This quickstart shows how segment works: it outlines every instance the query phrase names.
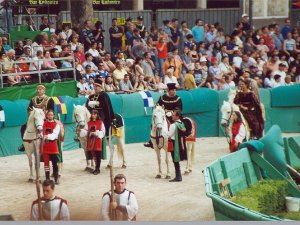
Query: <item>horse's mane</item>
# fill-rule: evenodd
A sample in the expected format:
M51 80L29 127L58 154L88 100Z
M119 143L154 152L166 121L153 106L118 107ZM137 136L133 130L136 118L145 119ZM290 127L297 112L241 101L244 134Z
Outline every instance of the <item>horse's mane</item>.
M27 122L27 127L28 125L29 124L33 121L34 115L34 110L31 110L29 114Z
M80 112L83 112L85 117L86 122L88 122L90 119L91 115L89 111L85 106L79 105L75 105L75 109L76 109ZM73 117L75 117L75 110L74 112Z
M230 89L228 93L228 102L232 104L233 104L235 96L236 96L236 90L232 89Z
M154 108L153 115L154 117L155 112L162 112L164 116L165 114L165 112L162 106L158 105L157 104Z

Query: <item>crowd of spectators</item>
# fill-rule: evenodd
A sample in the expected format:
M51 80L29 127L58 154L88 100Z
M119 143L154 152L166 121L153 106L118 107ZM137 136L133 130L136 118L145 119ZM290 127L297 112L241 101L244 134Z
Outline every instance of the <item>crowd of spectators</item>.
M290 19L285 19L283 27L273 23L255 30L250 27L248 15L243 14L240 21L238 21L230 34L225 34L221 23L209 24L200 19L196 20L193 26L185 21L180 21L175 18L171 20L164 20L163 24L147 29L143 23L143 17L139 16L134 24L131 17L127 18L124 26L120 26L116 18L112 19L112 24L108 31L103 30L100 20L94 24L90 21L85 21L83 28L75 27L71 28L69 24L65 24L59 29L54 29L45 16L42 18L43 22L40 27L40 31L50 31L50 41L47 34L43 32L35 37L32 44L29 38L16 43L16 47L12 49L7 43L7 38L0 39L0 61L5 63L1 72L6 73L15 70L14 60L42 60L27 65L29 70L52 70L64 68L75 68L76 74L78 96L87 96L94 92L93 82L98 79L102 82L104 91L115 93L131 93L137 91L149 90L163 92L167 87L167 83L175 83L178 89L208 88L215 90L223 90L237 86L240 79L253 79L260 88L274 88L280 86L287 86L300 83L300 28L296 26L292 28ZM51 72L41 78L46 82L57 81L74 76L71 72ZM9 76L7 82L11 85L17 85L21 77L15 76ZM74 66L72 60L55 60L55 58L74 56ZM109 47L104 45L104 38L110 38L110 51L105 50ZM28 25L31 30L32 25L28 21Z

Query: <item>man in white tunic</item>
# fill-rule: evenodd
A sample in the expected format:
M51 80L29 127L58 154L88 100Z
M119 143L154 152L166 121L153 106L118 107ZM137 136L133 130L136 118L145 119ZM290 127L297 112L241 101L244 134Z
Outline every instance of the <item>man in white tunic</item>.
M113 197L111 191L104 193L102 200L101 212L102 220L108 221L111 220L135 221L138 210L138 206L137 201L135 195L132 191L130 191L125 188L126 184L126 177L122 174L117 174L114 178L114 195ZM116 210L116 215L114 219L113 220L112 215L110 215L111 208Z
M40 204L41 210L41 214L40 216L39 208L39 204L38 200L33 201L32 205L31 212L30 220L36 221L43 220L48 220L52 221L59 220L70 220L70 215L69 210L67 205L67 201L59 197L54 195L55 188L55 184L53 180L45 180L42 185L43 191L43 196L41 199Z

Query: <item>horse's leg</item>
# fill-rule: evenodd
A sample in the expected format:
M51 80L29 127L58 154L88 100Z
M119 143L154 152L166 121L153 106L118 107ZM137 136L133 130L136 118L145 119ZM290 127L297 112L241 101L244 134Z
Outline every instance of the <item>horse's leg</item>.
M29 182L33 182L33 170L32 166L33 168L32 156L33 150L30 149L30 144L28 142L24 142L25 151L28 158L29 165L30 171L30 175L28 181Z
M160 149L157 149L159 148L155 145L154 144L154 149L156 153L158 165L158 172L155 178L159 178L157 179L161 178L162 174L161 167L161 160Z
M117 141L117 147L118 155L122 161L122 168L126 168L127 164L125 157L125 152L124 145L125 147L124 138L124 133L122 136L118 136L116 137Z
M165 160L167 169L167 172L166 179L170 179L171 178L170 174L169 165L168 148L168 141L164 141L167 143L164 143L165 156Z
M191 165L191 152L192 144L191 142L187 142L186 144L187 148L187 159L185 171L185 174L189 174Z

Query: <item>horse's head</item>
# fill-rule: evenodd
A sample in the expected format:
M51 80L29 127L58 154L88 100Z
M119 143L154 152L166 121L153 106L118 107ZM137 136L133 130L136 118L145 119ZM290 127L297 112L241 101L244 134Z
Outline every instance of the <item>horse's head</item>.
M236 95L236 90L231 88L230 90L229 88L228 97L228 102L232 104L233 104L234 99Z
M76 122L77 125L81 128L83 128L86 124L88 121L90 117L90 113L89 112L86 108L85 106L79 105L74 105L74 108L73 117Z
M38 108L33 107L33 112L32 110L34 120L35 128L36 128L38 133L41 133L43 131L43 127L45 118L45 114L43 110Z
M165 111L164 108L158 105L156 105L153 111L152 119L152 123L155 128L159 130L161 130L163 127L163 125L166 119Z
M221 119L221 125L224 127L228 127L230 122L230 118L232 114L233 110L233 109L230 103L226 101L223 101L223 105L221 107L222 118Z

